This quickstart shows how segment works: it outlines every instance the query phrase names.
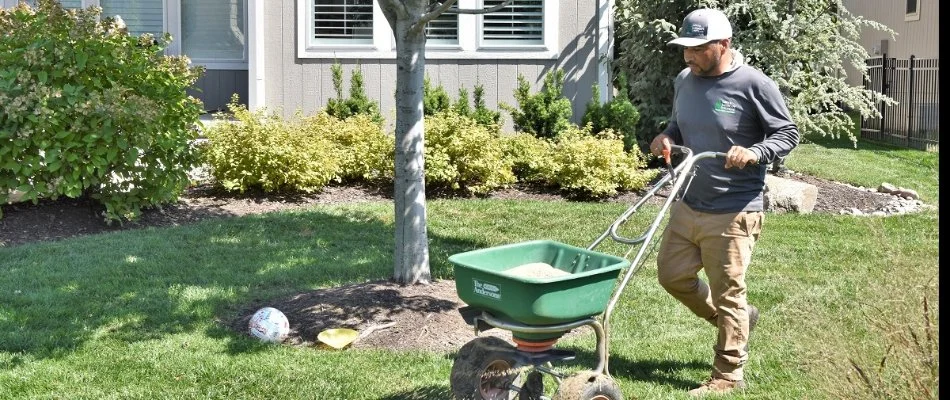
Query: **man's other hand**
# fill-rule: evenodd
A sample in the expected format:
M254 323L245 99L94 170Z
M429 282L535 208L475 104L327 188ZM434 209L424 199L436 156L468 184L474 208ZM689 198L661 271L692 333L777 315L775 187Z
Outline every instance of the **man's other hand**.
M754 152L747 148L740 146L732 146L726 154L725 168L737 167L741 169L751 164L758 164L759 160L758 156Z
M672 145L670 138L666 135L661 133L652 140L650 147L651 153L655 156L663 156L663 150L671 151Z

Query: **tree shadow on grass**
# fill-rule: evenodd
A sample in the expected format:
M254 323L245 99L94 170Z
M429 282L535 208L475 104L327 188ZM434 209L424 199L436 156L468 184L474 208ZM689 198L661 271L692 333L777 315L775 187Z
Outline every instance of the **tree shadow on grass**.
M117 232L0 250L0 316L9 323L0 324L0 352L27 354L35 359L59 357L93 339L108 337L132 343L198 330L224 333L218 322L241 305L321 287L383 279L392 275L393 226L386 222L392 206L380 205L380 209L344 207L310 212L282 212L205 221L190 226ZM432 276L450 276L451 269L446 255L478 248L485 244L430 234ZM247 344L233 345L246 351L266 348L249 339ZM6 362L0 369L16 368L15 363Z

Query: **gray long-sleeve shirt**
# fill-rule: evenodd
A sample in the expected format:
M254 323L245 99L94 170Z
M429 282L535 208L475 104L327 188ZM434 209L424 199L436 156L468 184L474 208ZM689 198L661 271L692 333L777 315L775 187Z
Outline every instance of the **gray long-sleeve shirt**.
M675 79L674 102L671 121L663 133L670 137L674 143L688 147L695 153L707 151L727 152L734 144L748 148L758 156L760 164L737 168L725 169L723 158L705 159L697 162L696 174L683 198L684 202L692 208L703 212L720 213L763 210L763 194L766 166L777 158L786 156L799 142L800 135L775 82L754 67L740 65L721 75L714 77L695 76L687 67Z

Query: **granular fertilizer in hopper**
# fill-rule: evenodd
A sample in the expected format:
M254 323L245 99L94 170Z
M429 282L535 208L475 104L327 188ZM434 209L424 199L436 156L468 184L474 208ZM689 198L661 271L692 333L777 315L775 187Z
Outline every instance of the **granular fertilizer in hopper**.
M570 273L556 268L546 263L539 262L524 264L501 272L511 276L523 278L549 278L570 275Z

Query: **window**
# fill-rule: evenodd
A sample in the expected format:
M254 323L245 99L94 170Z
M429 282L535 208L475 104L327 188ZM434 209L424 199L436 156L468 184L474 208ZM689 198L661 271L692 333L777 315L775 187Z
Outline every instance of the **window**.
M427 45L458 45L459 41L459 14L449 13L444 13L428 23L426 27Z
M919 0L906 0L905 15L905 21L916 21L920 19L920 8Z
M165 18L164 6L162 1L109 0L98 0L102 9L101 18L120 16L126 25L131 35L140 35L144 33L150 33L157 37L161 37L167 30L164 24Z
M194 61L205 64L218 63L233 63L246 65L247 59L246 28L246 8L243 0L228 0L211 2L206 0L181 0L181 40L182 52Z
M532 45L543 44L544 35L543 26L543 0L514 0L510 5L492 13L484 14L482 22L482 43L486 45ZM484 7L488 8L501 4L506 0L484 0Z
M428 59L476 59L481 58L504 59L552 59L557 57L558 1L530 0L514 0L510 5L492 13L475 15L467 14L444 13L426 25ZM298 58L395 58L395 41L391 29L376 0L297 0L298 18ZM458 0L458 7L465 9L487 8L501 4L505 0Z
M373 44L373 0L315 0L313 7L313 26L315 43L320 44Z
M59 0L60 4L66 9L74 9L83 7L82 0ZM21 0L1 0L0 3L0 7L7 8L11 8L16 6ZM22 0L24 2L32 7L36 7L37 0Z
M247 69L248 57L247 34L247 0L98 0L103 17L121 16L133 36L148 33L161 37L166 31L172 34L173 40L167 50L167 54L182 54L188 56L194 64L201 65L213 69Z

